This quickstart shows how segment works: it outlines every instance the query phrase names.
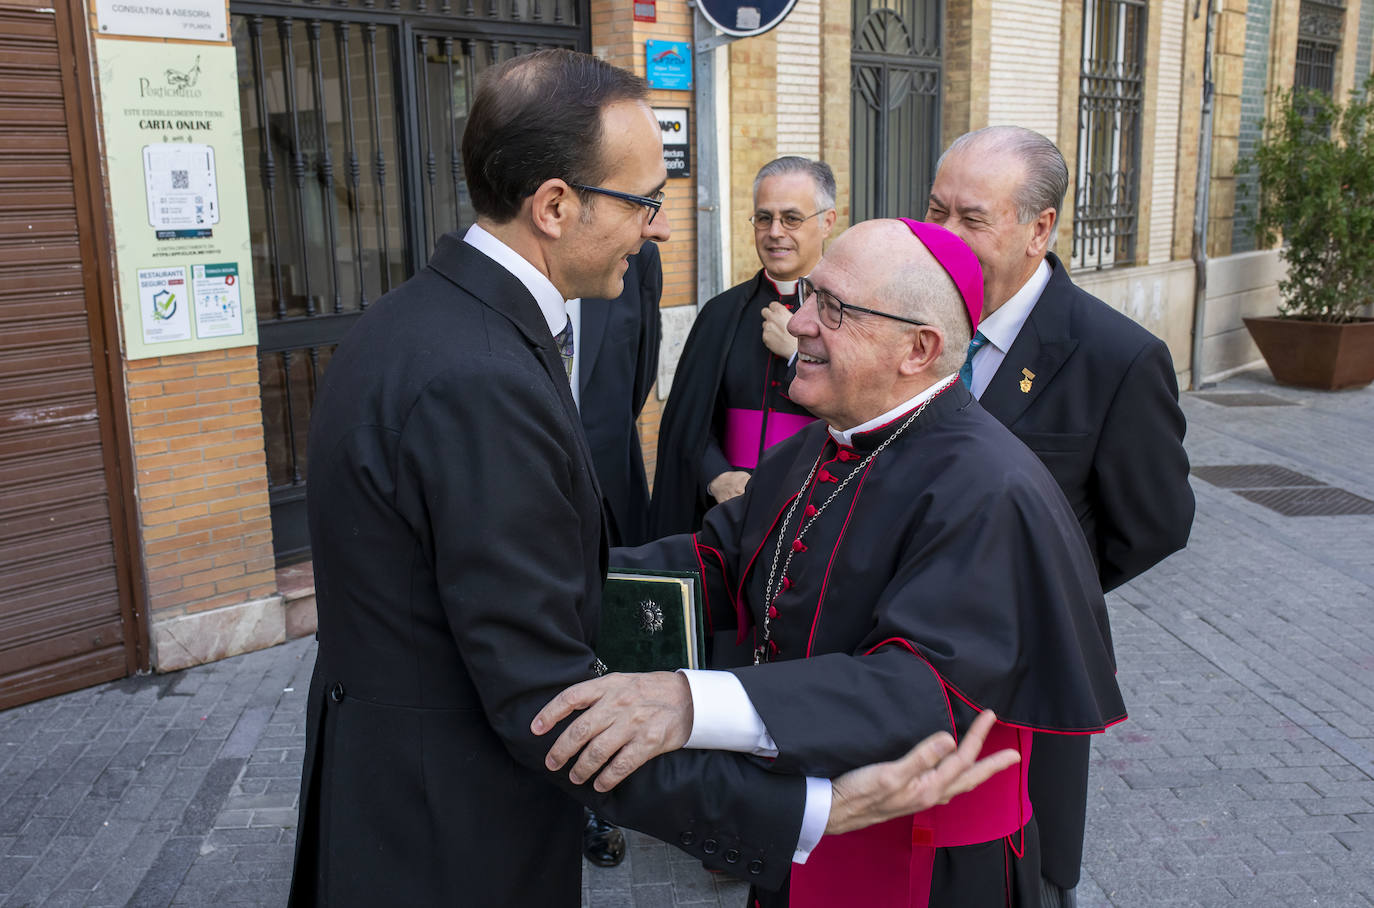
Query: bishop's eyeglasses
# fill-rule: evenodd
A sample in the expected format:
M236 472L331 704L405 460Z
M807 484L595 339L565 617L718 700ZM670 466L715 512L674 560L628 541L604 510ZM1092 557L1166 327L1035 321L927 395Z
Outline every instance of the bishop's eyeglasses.
M844 313L846 309L887 318L909 324L927 327L929 323L843 302L829 292L816 287L807 277L799 278L798 286L799 298L803 303L814 294L820 322L832 330L838 330L842 323Z
M642 206L649 211L647 223L651 224L659 211L665 198L665 192L661 191L652 197L647 197L583 184L571 183L572 187L580 190L604 195Z

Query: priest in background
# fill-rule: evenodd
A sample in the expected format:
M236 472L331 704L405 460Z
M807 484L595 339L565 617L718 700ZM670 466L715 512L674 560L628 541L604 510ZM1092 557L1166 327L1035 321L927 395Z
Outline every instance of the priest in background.
M800 304L796 283L816 265L835 223L836 184L832 171L826 163L790 155L765 164L754 182L754 209L749 219L762 268L751 278L711 299L702 309L683 348L661 422L650 521L653 537L697 530L707 509L740 494L763 452L811 422L814 417L787 395L786 375L797 345L784 326Z
M971 249L943 228L904 219L865 222L843 234L803 283L801 308L788 325L799 344L793 398L821 419L765 455L743 494L710 511L700 532L612 553L612 565L703 570L708 611L715 626L734 624L754 648L754 666L722 671L611 675L571 687L553 700L533 722L539 734L576 710L587 710L552 744L548 766L571 766L570 779L607 791L652 757L681 746L750 753L774 772L827 775L896 755L932 731L961 735L981 709L992 708L1000 718L986 745L1020 752L1021 772L1005 772L947 805L821 842L778 894L754 890L749 906L1035 906L1040 878L1037 832L1025 786L1033 733L1094 734L1125 718L1108 640L1107 615L1091 554L1065 498L1042 463L974 400L956 376L983 305L982 273Z

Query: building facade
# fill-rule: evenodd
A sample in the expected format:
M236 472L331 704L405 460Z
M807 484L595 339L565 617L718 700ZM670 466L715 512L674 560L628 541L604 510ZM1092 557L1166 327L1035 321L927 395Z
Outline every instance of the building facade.
M472 223L457 147L476 80L491 63L540 46L576 47L645 74L648 41L693 42L693 10L679 0L229 0L224 33L197 40L112 34L100 3L0 0L0 408L0 708L142 670L172 671L314 631L303 502L310 476L306 434L313 394L334 346L374 299L421 267L438 234ZM990 124L1021 124L1046 134L1062 148L1073 175L1056 245L1078 282L1167 340L1184 387L1259 363L1239 319L1276 310L1277 250L1254 248L1252 184L1234 174L1237 157L1252 151L1278 95L1297 84L1345 96L1370 72L1374 0L1213 0L1211 143L1202 147L1208 4L1181 0L799 0L779 28L696 56L697 78L710 66L714 116L702 123L693 91L654 89L655 107L689 110L690 133L713 147L719 167L706 181L693 141L688 176L670 179L664 209L673 231L663 250L664 369L641 422L646 454L652 461L662 397L704 285L729 286L758 269L749 223L753 173L782 153L825 158L840 183L838 228L874 216L921 216L939 152L958 134ZM247 218L240 267L249 332L190 350L164 353L127 317L136 295L120 277L138 255L124 237L126 181L148 178L116 151L114 60L176 52L195 66L166 69L167 91L183 91L213 58L233 59L233 116L233 184ZM719 248L699 248L699 209L719 210ZM1205 222L1205 293L1199 301L1194 231ZM172 126L153 146L183 142Z

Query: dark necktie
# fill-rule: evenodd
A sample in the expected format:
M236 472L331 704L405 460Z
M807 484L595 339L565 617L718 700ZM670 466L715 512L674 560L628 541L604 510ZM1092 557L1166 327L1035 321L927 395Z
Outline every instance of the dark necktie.
M565 326L555 337L568 379L571 381L574 361L574 333L570 316Z
M975 333L969 344L965 360L959 372L959 378L968 389L972 390L973 370L973 361L975 354L989 341L980 331Z

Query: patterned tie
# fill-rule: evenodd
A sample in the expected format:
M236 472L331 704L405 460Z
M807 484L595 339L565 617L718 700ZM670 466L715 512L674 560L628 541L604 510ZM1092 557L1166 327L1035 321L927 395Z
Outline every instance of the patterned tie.
M989 341L980 331L975 333L969 344L965 360L959 372L959 378L967 388L972 389L973 373L973 361L975 354Z
M555 337L555 340L565 367L565 371L570 382L572 377L574 360L574 333L570 316L565 326Z

